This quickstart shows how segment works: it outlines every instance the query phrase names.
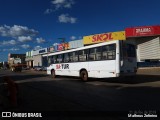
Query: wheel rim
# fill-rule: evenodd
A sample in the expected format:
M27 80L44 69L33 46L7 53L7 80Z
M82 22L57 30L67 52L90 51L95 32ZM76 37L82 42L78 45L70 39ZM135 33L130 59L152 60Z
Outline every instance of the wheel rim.
M55 72L56 71L52 70L52 75L54 79L55 77Z
M87 76L86 73L83 73L82 75L83 79L86 79Z
M84 71L83 70L81 74L81 78L83 81L87 81L87 73Z

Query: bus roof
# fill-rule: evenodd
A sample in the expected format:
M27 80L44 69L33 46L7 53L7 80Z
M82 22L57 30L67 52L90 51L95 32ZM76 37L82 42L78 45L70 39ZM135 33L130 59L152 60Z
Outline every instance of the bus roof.
M43 57L55 55L66 53L71 52L77 51L90 48L95 47L104 46L102 45L107 45L115 43L116 43L120 40L112 40L114 41L100 43L92 45L90 45L78 48L68 50L55 52L53 53L46 54L42 55Z

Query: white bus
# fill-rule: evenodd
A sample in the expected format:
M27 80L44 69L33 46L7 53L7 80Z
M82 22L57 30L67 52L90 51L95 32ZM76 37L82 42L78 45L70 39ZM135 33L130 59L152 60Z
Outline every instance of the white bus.
M131 44L126 41L115 40L115 41L101 43L78 48L64 51L47 54L42 57L47 59L49 64L49 67L47 67L47 74L52 75L53 79L54 78L58 75L63 76L76 76L80 77L83 81L87 81L89 77L90 78L101 78L118 77L127 75L133 75L135 74L137 69L136 54L135 45Z

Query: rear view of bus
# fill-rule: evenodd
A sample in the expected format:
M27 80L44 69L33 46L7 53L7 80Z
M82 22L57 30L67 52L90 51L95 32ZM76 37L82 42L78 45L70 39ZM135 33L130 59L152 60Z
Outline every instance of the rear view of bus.
M128 41L120 41L120 75L122 76L126 76L135 75L137 71L137 67L136 52L136 46L135 44Z

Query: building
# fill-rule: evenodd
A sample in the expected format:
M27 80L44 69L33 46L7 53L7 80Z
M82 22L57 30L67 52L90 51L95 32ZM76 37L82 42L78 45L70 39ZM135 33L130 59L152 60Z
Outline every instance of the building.
M41 49L33 51L32 55L33 53L33 66L45 66L47 65L43 64L42 57L43 54L47 54L49 49L48 48L45 48Z
M29 51L27 52L26 53L26 59L25 59L27 67L32 68L33 68L33 60L34 62L33 55L33 51Z
M47 66L48 64L48 58L42 58L42 54L45 54L53 52L57 52L63 50L72 49L80 47L87 46L92 44L96 44L102 42L106 42L114 40L126 40L136 45L137 61L139 63L146 62L149 64L151 64L151 62L155 62L160 63L160 25L156 25L158 26L143 26L126 28L124 31L113 32L109 32L105 33L97 34L86 36L84 36L82 40L77 40L71 41L66 44L56 44L52 46L49 48L44 48L30 53L31 57L28 52L28 56L34 59L29 59L34 63L29 63L29 65L38 66Z
M125 29L126 35L127 40L131 40L134 41L137 47L136 51L137 53L137 62L149 62L147 63L155 62L159 62L160 60L160 26L139 26L141 27L137 27L127 28Z
M25 57L27 56L24 54L13 54L9 53L8 56L8 62L9 66L14 65L12 64L17 64L18 62L24 64L26 64Z
M113 32L97 34L93 35L85 36L83 38L83 42L84 46L98 43L103 42L105 42L113 40L126 40L136 45L137 61L138 65L145 64L141 66L160 66L160 26L158 25L156 26L143 26L127 28L126 27L125 31Z
M115 40L126 40L125 31L119 31L117 32L111 32L98 34L86 36L83 37L83 42L84 46L91 45L91 44L95 44L103 42L107 42Z
M82 47L84 46L82 38L81 40L74 40L69 42L69 49L72 49Z

